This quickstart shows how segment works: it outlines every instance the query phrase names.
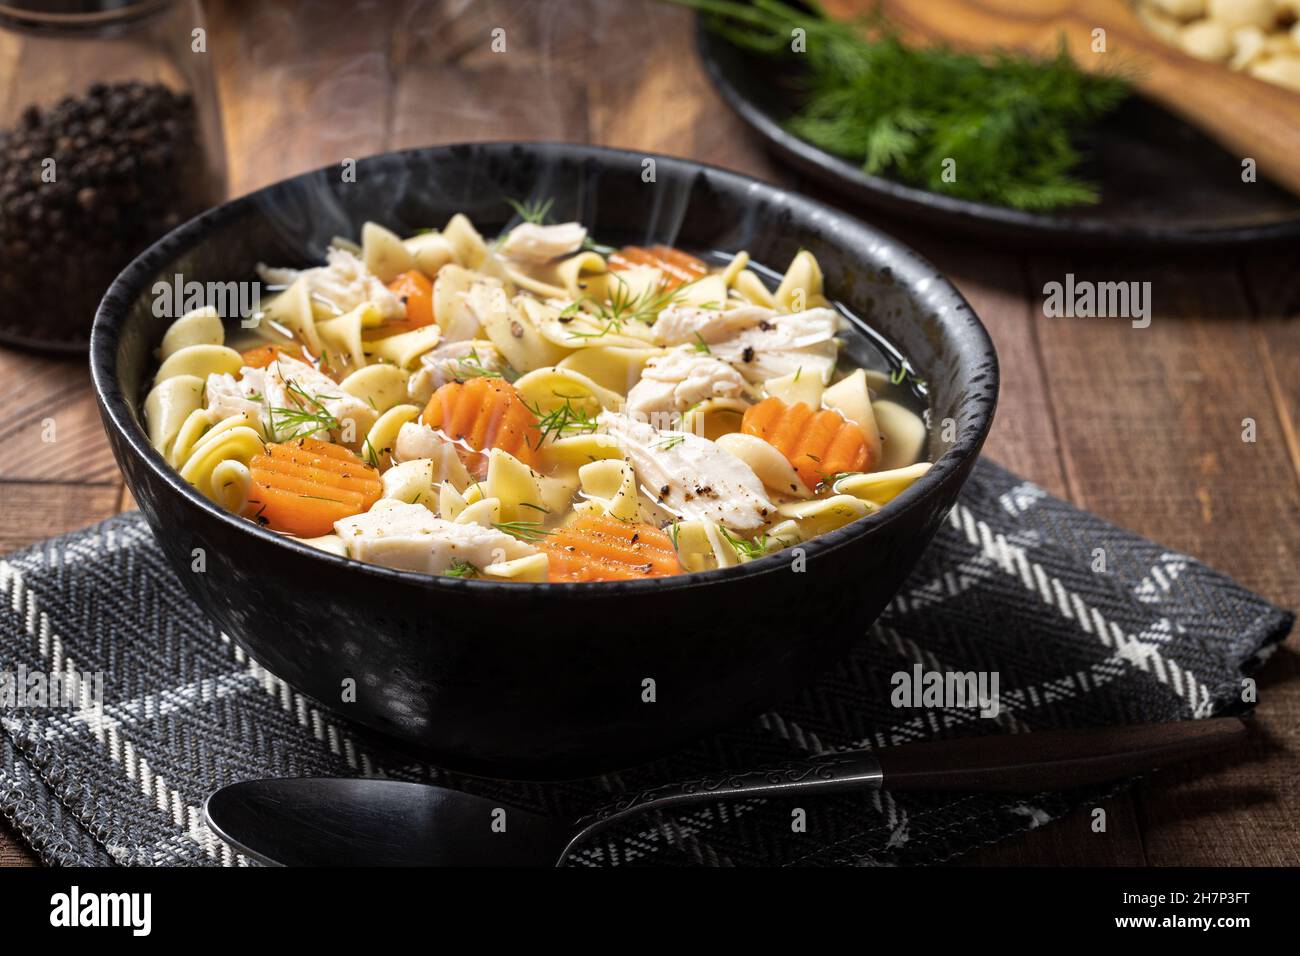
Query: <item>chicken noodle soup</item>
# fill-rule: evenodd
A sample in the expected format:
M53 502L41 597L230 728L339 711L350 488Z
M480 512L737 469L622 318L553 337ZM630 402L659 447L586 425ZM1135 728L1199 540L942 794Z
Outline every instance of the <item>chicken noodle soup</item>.
M522 222L488 242L465 216L406 239L373 222L364 225L359 244L336 239L323 266L298 270L259 266L260 277L277 291L244 339L231 338L214 309L193 310L169 326L159 349L160 366L144 406L149 440L186 481L223 508L334 554L402 570L504 581L605 581L645 578L736 566L829 532L884 507L927 470L923 388L885 346L859 334L844 348L844 317L825 297L818 261L801 251L779 279L743 254L706 260L667 246L609 248L597 245L578 222L546 224L546 207L517 207Z

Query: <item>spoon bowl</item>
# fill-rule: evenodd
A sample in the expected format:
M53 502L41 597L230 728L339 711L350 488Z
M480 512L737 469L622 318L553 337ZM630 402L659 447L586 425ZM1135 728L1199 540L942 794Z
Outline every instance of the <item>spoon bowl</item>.
M573 835L567 820L544 816L471 794L436 786L388 780L341 778L293 778L243 781L220 789L209 798L205 810L209 827L239 852L264 865L289 866L497 866L554 866Z

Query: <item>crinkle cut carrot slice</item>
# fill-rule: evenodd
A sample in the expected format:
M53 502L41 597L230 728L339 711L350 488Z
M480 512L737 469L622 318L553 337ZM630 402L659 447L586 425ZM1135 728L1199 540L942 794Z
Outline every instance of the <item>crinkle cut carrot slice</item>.
M367 511L381 497L383 488L379 473L346 448L313 438L304 438L284 443L269 443L264 452L250 459L249 467L252 478L245 514L274 530L303 537L316 537L333 532L334 521Z
M458 454L470 472L480 477L486 472L487 456L483 453L493 448L501 449L530 466L534 466L541 439L537 416L529 409L513 386L501 379L482 377L463 382L450 382L440 387L430 399L421 417L423 423L441 432L459 445Z
M800 478L810 490L838 473L866 471L870 464L868 446L860 429L837 412L829 409L815 411L804 403L788 404L773 396L749 408L742 419L742 432L761 438L778 449L796 470Z
M675 288L704 276L708 271L707 265L696 257L666 245L655 245L651 247L628 246L610 255L607 260L608 266L613 272L638 266L651 266L659 269L664 273L669 288Z
M547 536L537 545L548 554L550 580L580 582L641 579L684 573L668 534L650 525L620 521L605 515L583 515L572 524Z

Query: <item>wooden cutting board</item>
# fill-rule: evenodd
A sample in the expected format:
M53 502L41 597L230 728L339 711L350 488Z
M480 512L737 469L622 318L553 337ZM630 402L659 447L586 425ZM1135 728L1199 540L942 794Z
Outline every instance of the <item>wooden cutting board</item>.
M1209 133L1233 153L1256 161L1259 172L1300 195L1300 94L1182 53L1151 32L1138 18L1128 0L879 0L880 7L911 42L939 42L971 51L1012 50L1051 56L1064 38L1071 55L1086 70L1127 68L1137 88L1147 97ZM840 19L871 12L878 0L821 0L828 13ZM1105 30L1105 52L1094 52L1095 30Z

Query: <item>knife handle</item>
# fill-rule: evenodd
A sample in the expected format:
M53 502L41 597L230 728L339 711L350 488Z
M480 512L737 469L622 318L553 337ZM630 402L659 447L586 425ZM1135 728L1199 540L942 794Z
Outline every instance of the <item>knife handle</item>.
M1123 778L1236 745L1246 737L1246 726L1235 717L1146 725L990 735L904 745L874 751L860 750L839 752L803 762L789 762L765 769L702 777L631 793L576 821L585 832L642 811L741 797L787 796L802 792L826 793L881 788L896 791L998 792L1033 793L1064 789Z

